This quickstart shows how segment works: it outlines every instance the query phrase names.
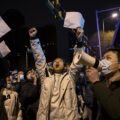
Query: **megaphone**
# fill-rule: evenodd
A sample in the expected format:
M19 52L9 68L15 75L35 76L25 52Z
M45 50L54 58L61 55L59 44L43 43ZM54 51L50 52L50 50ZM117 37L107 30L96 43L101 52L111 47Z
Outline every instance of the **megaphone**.
M76 54L73 59L74 64L81 64L91 67L98 68L96 69L101 70L102 69L102 65L101 61L100 61L94 57L93 57L89 55L85 52L84 52L82 48L80 48L78 52Z

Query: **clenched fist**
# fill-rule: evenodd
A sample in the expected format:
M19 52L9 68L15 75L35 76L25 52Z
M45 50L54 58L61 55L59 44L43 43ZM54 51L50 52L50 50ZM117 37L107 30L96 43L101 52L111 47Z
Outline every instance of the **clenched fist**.
M37 34L37 32L38 32L36 28L35 27L30 29L29 30L29 35L31 38L35 38Z

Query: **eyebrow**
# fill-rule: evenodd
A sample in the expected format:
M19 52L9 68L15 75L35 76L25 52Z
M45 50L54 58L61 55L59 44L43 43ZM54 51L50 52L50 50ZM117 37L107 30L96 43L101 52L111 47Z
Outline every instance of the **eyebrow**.
M102 56L105 57L113 57L110 55L105 55L107 56Z
M106 55L106 57L113 57L110 55Z

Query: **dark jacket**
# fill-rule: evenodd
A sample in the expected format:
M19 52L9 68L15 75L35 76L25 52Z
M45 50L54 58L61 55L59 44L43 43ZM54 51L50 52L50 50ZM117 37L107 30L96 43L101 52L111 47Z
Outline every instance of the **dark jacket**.
M111 85L107 86L106 82L104 82L98 81L100 82L96 82L95 85L94 83L92 87L96 98L100 104L100 108L101 108L99 116L96 120L120 120L120 81L113 82Z
M21 88L20 93L20 101L22 106L23 114L23 120L36 120L36 114L38 109L39 101L40 91L38 90L40 90L39 86L34 86L32 82L28 81L29 82L24 83Z

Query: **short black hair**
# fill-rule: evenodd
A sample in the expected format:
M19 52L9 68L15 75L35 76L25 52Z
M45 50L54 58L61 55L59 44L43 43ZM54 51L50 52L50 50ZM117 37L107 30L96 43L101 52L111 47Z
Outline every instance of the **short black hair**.
M33 69L34 68L29 68L24 71L24 77L26 81L27 78L27 73Z
M52 63L52 67L54 62L56 59L61 59L63 62L65 67L66 65L65 59L58 57L57 58L56 57Z
M120 48L110 47L109 49L108 47L105 53L112 51L112 52L116 53L118 57L118 61L120 62Z

